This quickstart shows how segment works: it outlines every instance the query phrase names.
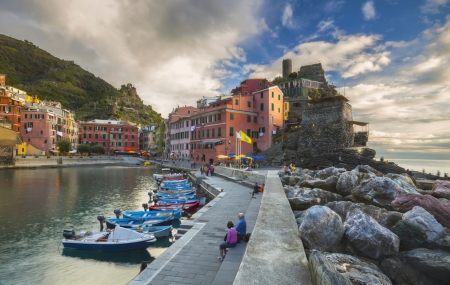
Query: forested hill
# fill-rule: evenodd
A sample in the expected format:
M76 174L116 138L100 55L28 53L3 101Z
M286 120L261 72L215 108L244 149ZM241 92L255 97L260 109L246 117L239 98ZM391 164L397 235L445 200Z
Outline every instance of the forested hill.
M153 122L157 123L162 120L161 116L153 110L151 106L144 105L131 84L124 85L118 90L102 79L83 69L72 61L61 60L27 41L22 41L0 34L0 73L6 74L6 84L25 91L30 95L36 95L41 100L51 100L61 102L64 108L75 112L77 120L103 119L116 118L146 125Z

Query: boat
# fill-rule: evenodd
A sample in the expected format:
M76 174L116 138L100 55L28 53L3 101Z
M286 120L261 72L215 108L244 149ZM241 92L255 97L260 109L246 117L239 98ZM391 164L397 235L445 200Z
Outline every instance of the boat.
M146 166L150 165L151 163L149 161L145 161L143 165Z
M114 231L100 232L89 232L91 231L81 232L79 236L75 235L75 230L64 230L63 234L64 238L62 241L64 248L78 249L83 250L112 251L117 251L141 249L147 249L156 239L154 235L150 233L141 233L120 227L116 227Z
M125 228L129 228L134 227L146 225L153 226L157 226L172 225L172 220L173 220L172 216L168 217L155 217L151 219L147 220L138 220L126 218L109 218L106 220L106 224L107 228L112 229L116 227L118 225Z
M172 198L179 199L187 199L187 198L191 199L196 198L196 195L193 193L181 193L179 194L175 193L171 194L163 193L158 193L154 195L157 196L161 199L174 199Z
M173 227L171 226L145 226L145 225L141 227L134 227L129 229L140 233L148 233L146 232L153 234L156 238L168 236L172 234Z
M156 180L161 180L163 176L163 175L167 175L169 174L170 176L170 168L162 168L162 174L153 174L153 178Z
M173 216L174 219L180 219L182 214L180 209L170 209L172 210L151 211L127 211L123 213L123 217L125 218L137 220L150 220L156 217L168 217Z
M201 204L199 205L204 205L206 201L206 197L201 197L203 198L191 199L163 199L159 200L158 204L183 204L190 203L198 201Z
M194 211L198 209L200 205L200 201L194 201L196 202L181 204L171 204L167 203L163 204L149 206L152 211L159 210L165 210L178 209L182 209L186 212L190 212Z

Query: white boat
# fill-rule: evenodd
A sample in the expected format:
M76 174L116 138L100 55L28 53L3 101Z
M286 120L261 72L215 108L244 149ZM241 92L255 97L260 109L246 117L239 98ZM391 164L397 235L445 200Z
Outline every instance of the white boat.
M87 250L110 251L118 251L140 249L145 249L157 240L154 235L150 233L141 233L118 226L113 231L101 232L81 232L79 236L76 236L74 230L64 230L63 236L65 237L62 241L64 247L67 248Z
M153 174L153 178L156 180L161 180L164 174L165 175L170 175L170 173L171 169L169 168L162 168L162 174Z

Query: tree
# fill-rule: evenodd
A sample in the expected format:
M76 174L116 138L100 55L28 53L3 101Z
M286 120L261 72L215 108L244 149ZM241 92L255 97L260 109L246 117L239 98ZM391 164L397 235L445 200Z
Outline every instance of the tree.
M91 150L91 146L87 144L80 144L79 146L78 144L77 151L80 153L89 153Z
M277 77L275 77L272 81L273 84L277 85L285 81L283 77L279 76Z
M293 72L289 74L288 77L288 78L293 79L297 78L298 76L297 72Z
M92 153L101 154L105 154L105 148L103 146L99 145L95 145L91 147L91 151Z
M57 149L61 152L66 153L72 150L72 146L70 140L66 139L64 139L56 142Z

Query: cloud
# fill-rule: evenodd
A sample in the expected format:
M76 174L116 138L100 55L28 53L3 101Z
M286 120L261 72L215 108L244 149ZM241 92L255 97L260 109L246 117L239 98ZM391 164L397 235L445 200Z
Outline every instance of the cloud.
M376 13L373 1L369 1L365 3L364 3L362 7L362 11L365 20L370 20L375 18L376 14Z
M442 6L443 6L447 4L448 0L426 0L424 6L423 4L420 8L422 13L429 14L436 14L440 12L441 5Z
M322 32L326 30L334 27L334 21L329 19L329 20L324 21L320 21L318 25L316 26L319 28L318 32Z
M243 48L245 42L269 29L259 16L262 3L256 0L242 1L237 0L223 1L167 1L159 3L148 1L127 1L115 0L93 1L85 0L64 2L56 0L48 0L44 6L40 0L28 1L17 0L2 4L2 16L0 20L0 32L21 39L27 39L57 57L73 61L118 87L128 82L133 83L142 99L165 116L172 108L173 102L190 105L203 95L211 96L217 94L217 89L223 87L221 80L225 77L233 77L228 68L234 68L246 62L248 56Z
M331 1L327 3L326 3L324 7L324 11L328 13L334 13L339 12L345 2L346 1Z
M293 10L290 4L288 3L285 7L284 11L282 15L282 25L288 28L292 28L294 27L293 20Z

